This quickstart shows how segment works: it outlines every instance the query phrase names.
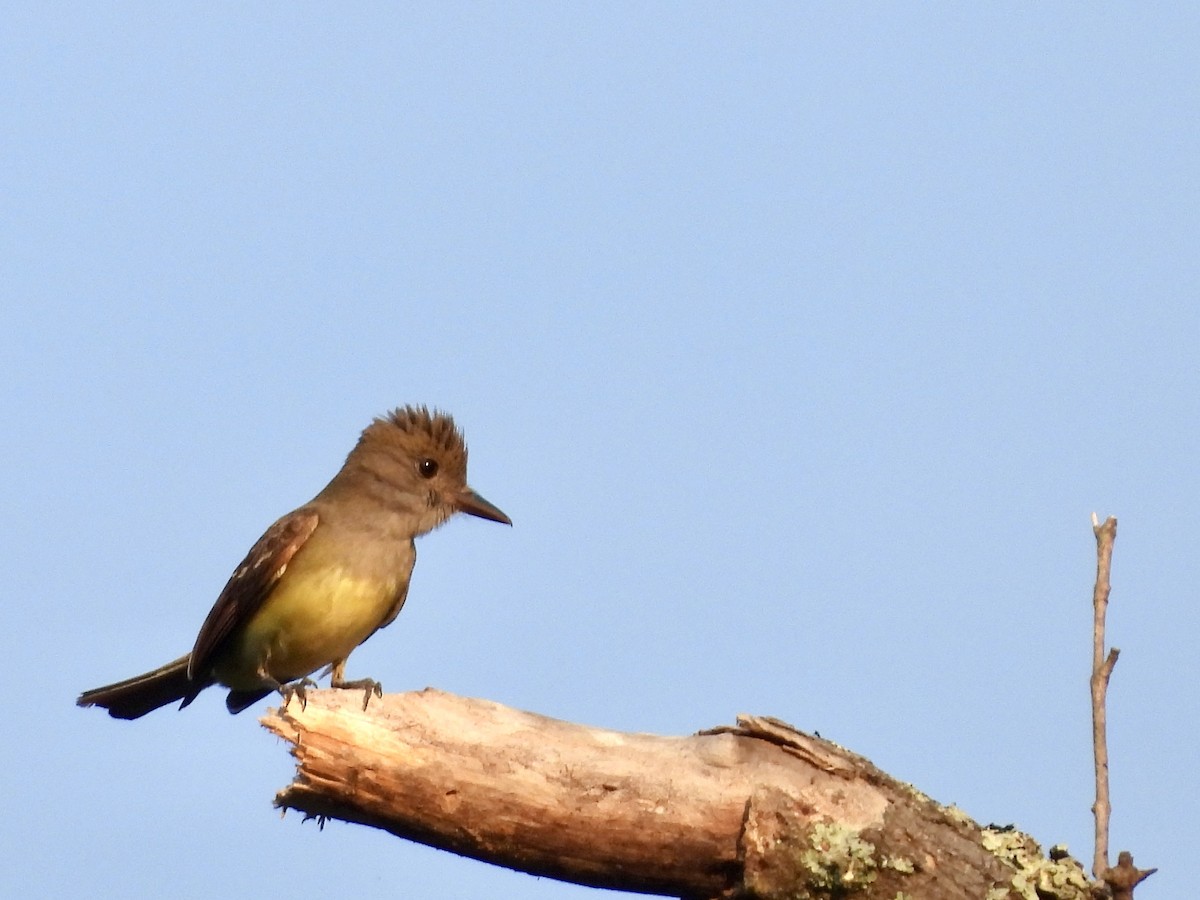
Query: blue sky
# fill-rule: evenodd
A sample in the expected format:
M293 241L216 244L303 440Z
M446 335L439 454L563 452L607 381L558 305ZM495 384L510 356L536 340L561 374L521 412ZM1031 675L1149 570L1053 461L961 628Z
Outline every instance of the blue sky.
M191 707L124 724L72 705L79 690L146 670L185 651L231 570L266 525L322 488L371 416L414 401L450 410L468 435L472 484L514 518L514 529L459 519L424 539L404 614L351 657L349 671L397 691L432 686L602 727L676 734L730 722L739 711L775 715L831 738L983 822L1012 823L1090 860L1092 782L1087 694L1094 545L1089 514L1119 516L1109 637L1123 652L1110 693L1114 845L1161 869L1138 897L1183 897L1190 867L1197 725L1195 535L1200 526L1199 80L1200 11L1184 4L929 5L518 4L322 7L309 3L10 7L0 45L5 127L0 135L0 346L5 567L10 581L0 632L9 678L0 892L44 896L254 896L300 886L311 896L565 898L592 892L459 859L361 828L280 820L270 801L293 771L284 747L210 691Z

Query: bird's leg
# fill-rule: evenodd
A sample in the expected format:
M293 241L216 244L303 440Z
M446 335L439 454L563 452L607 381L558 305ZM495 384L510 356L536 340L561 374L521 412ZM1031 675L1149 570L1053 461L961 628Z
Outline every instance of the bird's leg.
M367 709L372 694L381 698L383 694L381 684L375 680L367 678L354 680L345 680L344 673L346 659L334 662L331 668L331 676L330 687L338 689L360 689L364 690L363 703L363 711Z

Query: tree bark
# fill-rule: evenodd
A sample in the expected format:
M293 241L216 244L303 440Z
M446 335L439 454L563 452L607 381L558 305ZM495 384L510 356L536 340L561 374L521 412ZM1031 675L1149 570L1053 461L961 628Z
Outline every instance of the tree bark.
M1085 897L1089 883L1074 859L1046 860L1034 841L1011 829L983 829L959 811L945 807L883 773L862 757L768 717L739 716L738 724L684 737L623 733L582 726L430 689L373 700L365 712L358 692L311 692L305 709L295 700L287 710L270 710L263 725L290 743L298 767L294 781L276 796L276 806L321 819L336 818L381 828L395 835L529 873L597 887L687 898L778 898L835 897L997 900L1007 897Z

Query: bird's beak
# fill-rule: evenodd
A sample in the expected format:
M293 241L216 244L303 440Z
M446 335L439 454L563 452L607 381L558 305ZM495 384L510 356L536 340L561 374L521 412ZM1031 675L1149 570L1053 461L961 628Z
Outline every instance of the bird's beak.
M471 489L467 488L455 498L455 506L457 510L482 518L498 522L503 524L512 525L511 519L502 511Z

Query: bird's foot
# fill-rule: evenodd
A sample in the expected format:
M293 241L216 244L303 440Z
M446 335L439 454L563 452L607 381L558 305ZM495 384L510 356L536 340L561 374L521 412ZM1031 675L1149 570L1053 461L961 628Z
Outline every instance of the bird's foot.
M367 678L354 680L346 680L336 677L331 679L331 687L337 689L360 689L364 691L362 710L366 710L372 695L382 698L383 694L381 684L375 680Z
M306 709L307 703L307 687L317 688L317 683L309 678L305 677L295 681L281 685L278 689L283 698L283 710L287 709L293 697L299 697L302 711Z

